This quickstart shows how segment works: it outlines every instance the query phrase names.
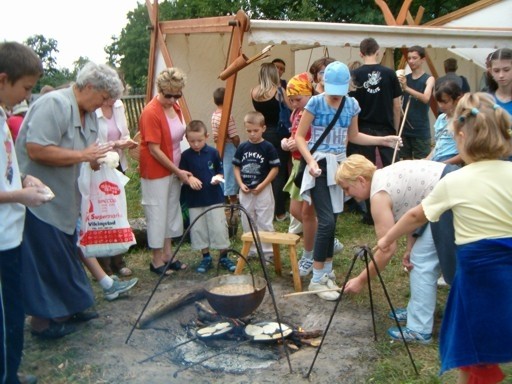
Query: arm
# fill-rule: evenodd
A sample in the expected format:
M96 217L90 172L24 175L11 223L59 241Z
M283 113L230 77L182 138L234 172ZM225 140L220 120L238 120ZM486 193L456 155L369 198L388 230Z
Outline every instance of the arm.
M348 129L348 141L360 145L370 145L385 146L393 148L395 147L397 141L401 141L400 137L392 135L388 136L372 136L365 134L359 132L358 127L358 120L357 116L354 116L351 121L350 125Z
M312 156L308 148L306 140L306 136L314 119L314 115L310 112L304 109L297 131L295 135L295 143L297 148L308 165L310 169L310 174L316 178L316 170L319 169L317 163Z
M416 91L413 89L408 87L406 81L406 77L401 77L400 79L404 92L406 92L412 97L420 101L425 104L429 103L434 88L435 80L433 76L430 76L427 81L425 89L423 93Z
M182 170L173 163L165 154L161 149L160 144L156 143L148 143L148 147L151 154L160 164L173 173L184 183L186 183L189 176L193 175L189 172Z
M240 171L240 167L236 165L233 165L233 170L236 181L240 188L240 189L243 193L247 193L250 191L248 187L243 183Z
M101 144L95 143L82 150L75 150L61 147L54 145L49 145L45 146L34 143L27 143L26 146L28 155L30 159L38 163L50 166L64 167L84 162L89 162L93 168L98 167L97 160L104 157L106 153L112 150L113 146L110 144Z
M371 211L374 221L374 225L377 238L380 239L395 223L392 211L392 204L391 197L385 191L380 191L371 197ZM374 254L374 258L377 264L379 271L383 270L395 252L397 246L395 241L385 250L378 249ZM358 293L368 283L367 272L365 268L358 276L348 281L344 291L351 293ZM369 267L370 279L377 275L377 273L373 263L369 263Z
M231 137L231 139L235 147L238 147L240 143L240 139L239 135L234 135L236 136Z
M37 178L30 175L27 175L23 180L21 189L13 191L0 191L0 204L9 203L19 203L28 206L38 206L50 200L47 194L46 186Z
M423 210L421 202L419 205L409 210L387 233L379 240L377 245L380 250L386 251L398 238L404 234L409 233L424 224L428 221Z
M463 164L463 160L459 153L453 157L444 161L443 163L448 164L460 165Z
M258 194L268 185L272 182L272 180L276 177L278 173L279 167L273 167L269 172L267 176L256 188L252 189L252 193L257 195Z

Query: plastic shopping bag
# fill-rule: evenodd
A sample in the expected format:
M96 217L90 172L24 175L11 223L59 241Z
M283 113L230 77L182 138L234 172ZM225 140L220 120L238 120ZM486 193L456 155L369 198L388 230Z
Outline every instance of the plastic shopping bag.
M79 189L82 195L81 212L81 224L78 244L85 257L102 257L113 256L124 253L133 245L136 244L135 237L128 221L126 198L124 186L130 179L117 170L103 163L98 171L93 171L87 162L82 167L81 173L78 181Z

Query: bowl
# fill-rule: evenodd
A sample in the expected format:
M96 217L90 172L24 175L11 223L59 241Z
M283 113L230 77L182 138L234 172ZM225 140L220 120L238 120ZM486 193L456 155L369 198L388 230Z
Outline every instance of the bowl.
M222 275L211 279L206 282L204 288L206 298L211 307L220 315L230 318L242 318L248 316L256 310L261 303L265 295L267 283L266 280L260 277L248 275Z

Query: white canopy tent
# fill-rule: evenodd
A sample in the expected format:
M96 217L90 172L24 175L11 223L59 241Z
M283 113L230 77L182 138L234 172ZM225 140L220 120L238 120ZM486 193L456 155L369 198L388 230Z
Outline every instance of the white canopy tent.
M278 57L288 63L283 78L288 79L296 73L307 71L313 61L326 54L346 63L360 59L358 47L361 40L367 37L374 37L383 48L401 48L419 44L425 47L438 73L443 74L443 61L454 54L461 58L458 72L468 78L471 88L476 90L484 69L483 62L490 51L512 45L512 0L483 0L479 3L491 4L443 25L407 26L394 26L288 21L251 20L250 25L241 42L242 52L249 57L256 55L269 44L274 44L268 61ZM151 60L154 79L162 69L171 64L184 70L188 78L184 92L191 119L202 119L208 125L215 106L211 94L218 87L227 85L217 77L227 65L232 27L228 23L229 17L160 22L160 29L166 44L156 45L155 59ZM251 88L257 84L259 65L257 61L238 72L232 107L232 113L243 137L243 117L246 112L253 109L249 93ZM389 54L385 62L392 66L392 58Z

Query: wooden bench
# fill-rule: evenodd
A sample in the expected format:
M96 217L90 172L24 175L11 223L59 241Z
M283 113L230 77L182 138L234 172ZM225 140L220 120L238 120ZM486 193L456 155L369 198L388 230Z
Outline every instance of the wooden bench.
M300 236L289 233L272 232L258 231L259 236L261 243L271 243L272 245L274 258L274 266L276 274L280 276L282 275L282 269L279 245L288 245L289 250L289 254L292 271L295 292L302 292L302 288L297 259L297 252L296 247L300 240ZM247 232L242 235L243 246L241 253L247 259L251 245L255 242L251 232ZM234 274L241 274L246 262L241 256L238 260L236 269Z

